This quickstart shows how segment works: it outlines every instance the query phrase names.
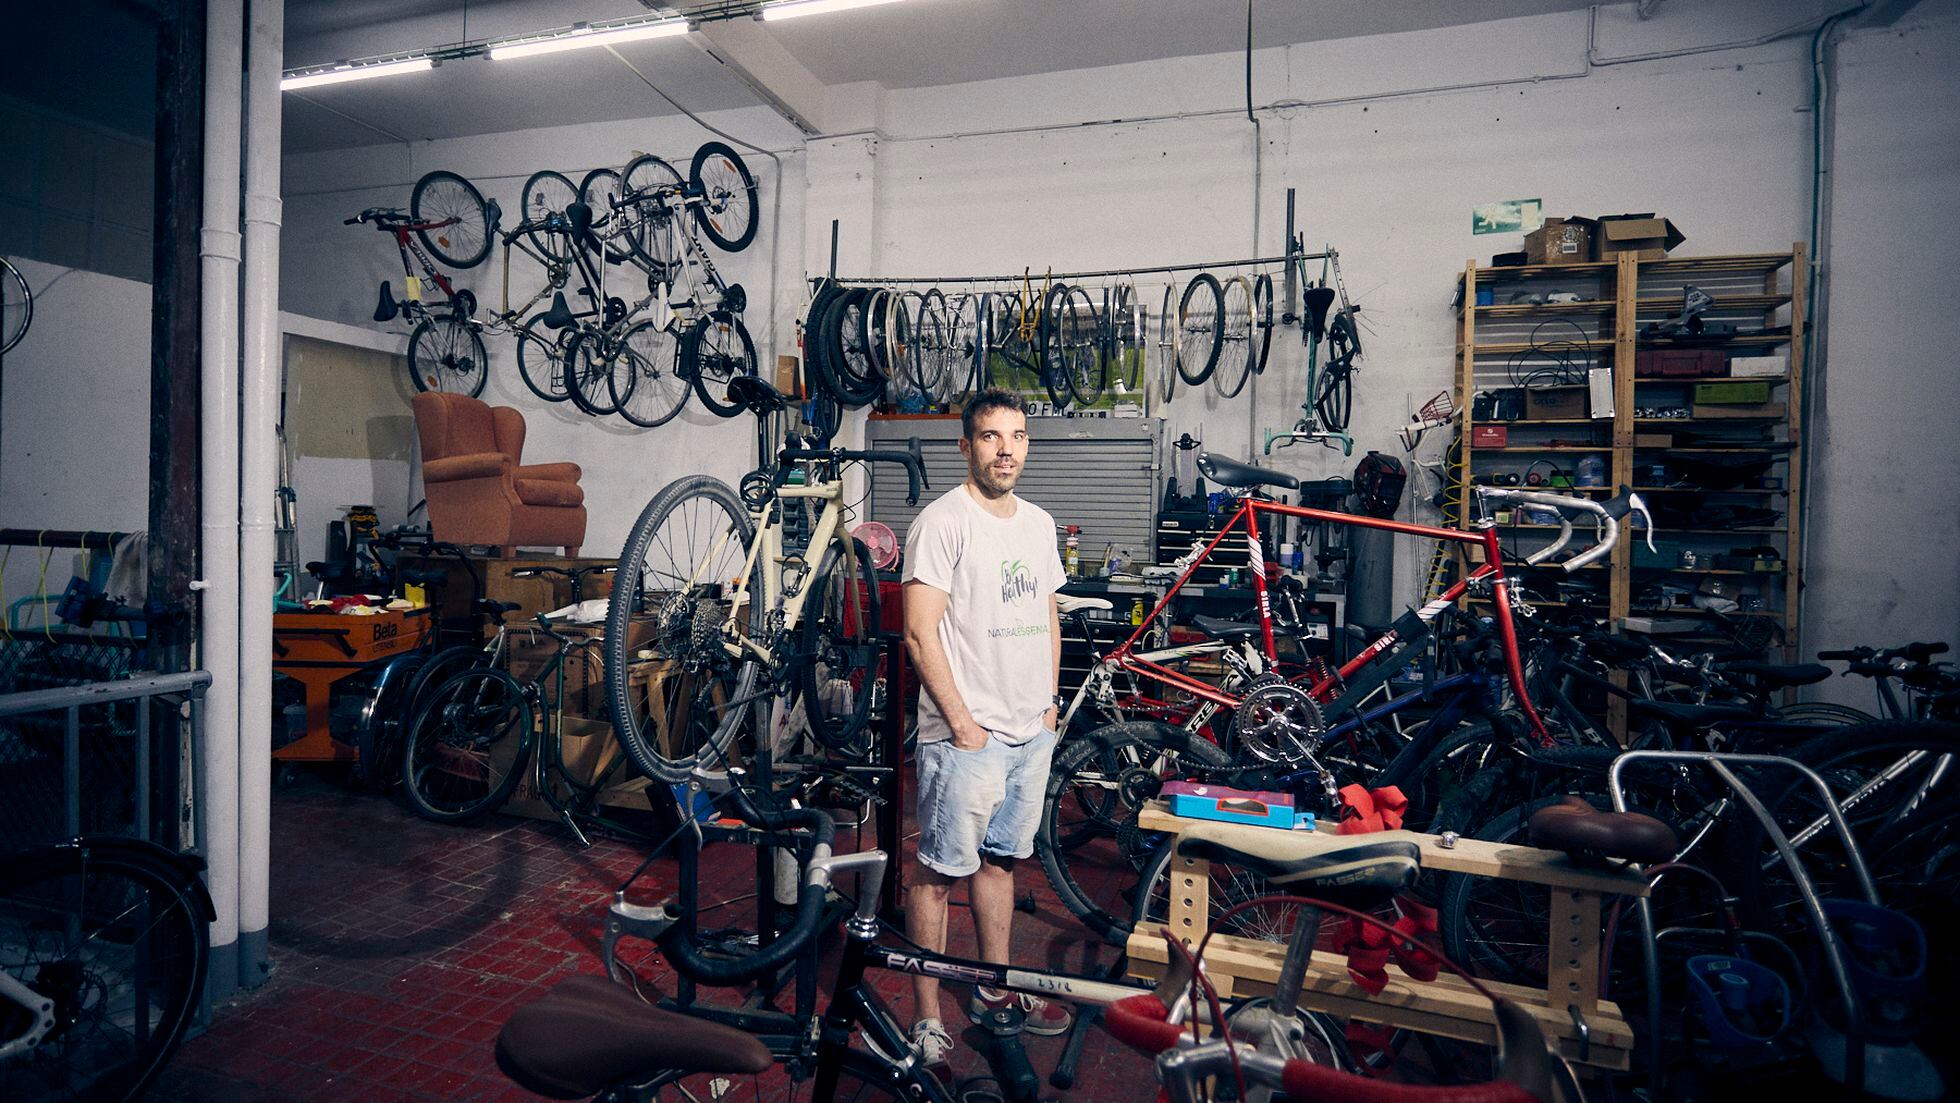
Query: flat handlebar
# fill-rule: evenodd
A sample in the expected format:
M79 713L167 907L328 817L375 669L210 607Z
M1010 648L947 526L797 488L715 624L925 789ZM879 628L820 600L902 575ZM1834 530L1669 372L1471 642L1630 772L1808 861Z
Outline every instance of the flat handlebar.
M1566 511L1592 514L1599 537L1592 547L1561 564L1562 569L1569 573L1607 557L1619 540L1619 519L1635 514L1643 521L1648 549L1653 550L1653 520L1644 499L1638 494L1624 488L1621 494L1604 502L1535 490L1478 487L1479 503L1502 502L1555 509L1559 513L1560 531L1555 541L1526 558L1526 564L1539 565L1559 552L1571 541L1574 530Z

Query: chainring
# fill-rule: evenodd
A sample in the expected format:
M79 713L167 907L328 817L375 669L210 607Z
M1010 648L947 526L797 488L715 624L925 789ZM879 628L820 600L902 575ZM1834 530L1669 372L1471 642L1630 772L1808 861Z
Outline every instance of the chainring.
M1258 676L1250 685L1233 716L1232 731L1236 743L1262 762L1288 765L1307 760L1318 746L1325 731L1325 726L1319 705L1308 692L1274 674Z

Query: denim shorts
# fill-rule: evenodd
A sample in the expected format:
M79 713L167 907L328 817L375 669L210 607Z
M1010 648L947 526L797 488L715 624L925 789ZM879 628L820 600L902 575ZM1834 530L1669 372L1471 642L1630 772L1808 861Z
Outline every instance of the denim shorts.
M983 855L1005 858L1030 857L1042 808L1051 759L1057 736L1044 730L1022 745L1010 745L992 736L985 747L971 751L957 749L950 738L919 743L916 751L919 860L927 867L948 877L964 877L979 871Z

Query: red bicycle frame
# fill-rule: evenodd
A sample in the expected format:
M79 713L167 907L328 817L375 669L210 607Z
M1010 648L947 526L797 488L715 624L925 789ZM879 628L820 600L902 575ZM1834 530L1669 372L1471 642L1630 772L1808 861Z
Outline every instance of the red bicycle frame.
M456 217L438 222L385 224L378 227L393 234L403 263L405 277L415 279L409 258L411 253L421 263L424 273L442 290L448 301L453 303L457 298L457 292L445 276L412 240L411 235L418 231L432 231L459 224L461 220Z
M1289 505L1247 495L1239 498L1237 508L1218 534L1185 569L1133 634L1106 657L1106 662L1228 708L1237 708L1242 701L1210 684L1176 670L1137 658L1136 647L1148 628L1168 607L1196 570L1243 523L1264 654L1269 670L1278 662L1258 516L1267 513L1472 545L1483 549L1484 563L1415 613L1418 618L1427 623L1485 579L1490 583L1509 682L1536 738L1545 743L1551 738L1528 696L1496 528L1471 531L1449 529ZM1310 692L1317 701L1327 701L1339 686L1396 643L1400 634L1392 627L1330 676L1314 684Z

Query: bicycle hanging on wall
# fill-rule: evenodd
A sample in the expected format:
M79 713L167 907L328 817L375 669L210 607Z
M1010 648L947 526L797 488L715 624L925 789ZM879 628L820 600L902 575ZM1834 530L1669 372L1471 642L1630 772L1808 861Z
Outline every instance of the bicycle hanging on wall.
M369 224L394 237L404 270L404 299L395 300L389 281L383 281L373 319L382 323L399 317L412 324L407 357L412 379L418 391L460 392L474 397L482 392L489 372L479 324L473 318L477 304L474 294L456 286L436 266L431 256L456 269L476 267L488 256L496 222L495 209L468 180L452 172L438 171L424 175L413 188L409 209L372 207L344 221L344 225ZM440 291L440 300L424 299Z

